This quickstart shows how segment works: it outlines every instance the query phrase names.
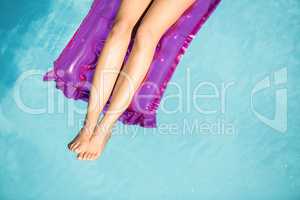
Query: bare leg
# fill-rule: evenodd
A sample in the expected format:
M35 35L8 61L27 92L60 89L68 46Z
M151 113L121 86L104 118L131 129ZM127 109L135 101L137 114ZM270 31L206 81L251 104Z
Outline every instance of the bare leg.
M90 138L98 121L99 115L109 98L111 94L124 59L127 50L131 35L132 29L148 6L152 0L123 0L116 18L115 23L106 41L100 57L99 57L95 72L93 79L91 91L84 126L79 133L68 146L70 150L74 151L78 153L82 151L87 147Z
M144 78L152 61L156 45L161 37L170 26L176 22L176 21L181 15L195 0L181 0L174 2L174 0L155 0L144 17L136 36L133 49L127 62L122 70L121 75L118 79L112 95L112 100L108 110L96 128L93 135L90 140L90 144L86 150L78 155L78 159L93 160L99 157L111 135L111 129L116 121L129 105L134 94L140 85Z

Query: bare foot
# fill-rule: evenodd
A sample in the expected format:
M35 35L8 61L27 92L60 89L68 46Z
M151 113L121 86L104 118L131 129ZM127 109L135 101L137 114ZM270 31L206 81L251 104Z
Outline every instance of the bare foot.
M91 129L84 127L83 127L74 139L68 144L68 148L72 151L78 153L85 151L89 144L89 142L93 132Z
M80 160L95 160L99 158L111 136L111 130L100 129L100 131L98 127L98 130L95 131L91 137L89 141L89 143L86 149L80 153L78 154L77 158Z

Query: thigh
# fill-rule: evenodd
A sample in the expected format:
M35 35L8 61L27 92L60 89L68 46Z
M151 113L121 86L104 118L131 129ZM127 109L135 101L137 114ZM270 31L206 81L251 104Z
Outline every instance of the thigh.
M162 36L165 31L176 22L178 18L182 15L184 11L192 5L195 1L196 0L154 0L143 19L141 25L141 27L146 27L149 31L150 29L151 33L159 37Z
M138 20L142 15L150 4L151 2L151 0L121 0L121 4L117 15L116 18L117 22L119 20L127 20L131 22L137 22Z

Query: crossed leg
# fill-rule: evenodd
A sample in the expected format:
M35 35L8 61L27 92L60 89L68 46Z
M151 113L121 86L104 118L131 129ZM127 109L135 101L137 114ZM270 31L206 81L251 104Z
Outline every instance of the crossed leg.
M151 2L151 0L122 0L114 25L106 41L100 56L98 60L93 80L88 104L87 115L86 114L84 125L77 136L70 142L68 146L70 150L78 153L82 151L87 147L90 138L98 121L99 115L109 98L113 89L125 56L130 41L132 30L135 25Z
M88 146L85 151L78 154L78 159L90 160L94 160L99 157L111 135L111 129L116 121L129 105L134 95L144 78L152 61L156 46L160 38L171 25L174 24L181 15L195 0L181 0L174 2L174 0L154 0L154 1L144 17L140 25L136 35L133 48L127 61L120 74L113 92L110 105L108 110L95 129Z

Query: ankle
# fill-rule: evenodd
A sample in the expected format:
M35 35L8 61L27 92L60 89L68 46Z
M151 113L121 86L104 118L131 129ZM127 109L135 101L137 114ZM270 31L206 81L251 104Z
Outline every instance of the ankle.
M83 128L93 132L97 125L97 121L93 120L88 120L90 119L86 118L83 125Z
M92 135L92 134L94 130L94 128L85 126L84 125L81 129L81 132L85 134Z
M108 125L100 123L95 127L95 129L94 134L96 135L100 134L103 135L101 134L107 135L111 134L112 130L112 127Z

